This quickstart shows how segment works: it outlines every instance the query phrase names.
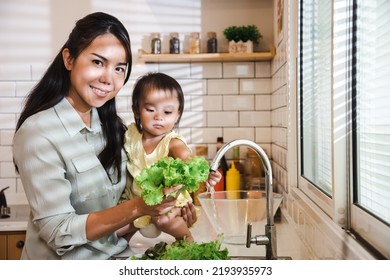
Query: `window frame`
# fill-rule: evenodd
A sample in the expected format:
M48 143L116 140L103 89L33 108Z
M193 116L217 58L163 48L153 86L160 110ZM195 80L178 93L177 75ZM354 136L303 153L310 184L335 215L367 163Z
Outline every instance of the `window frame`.
M356 39L357 26L356 22L358 5L357 0L345 1L332 0L332 65L331 69L332 83L331 89L332 101L331 105L332 111L332 135L331 139L332 149L332 193L330 197L302 175L303 167L302 131L303 75L302 65L304 58L302 39L303 9L303 0L300 0L298 5L297 40L298 45L297 50L297 112L297 151L298 163L297 174L298 178L297 187L340 227L353 236L379 258L390 258L390 246L386 245L386 240L390 240L390 228L378 219L356 204L357 180L355 175L357 171L356 156L356 133L350 133L356 131L354 125L356 105L355 101L356 93L356 44L352 41ZM338 30L337 22L346 22L342 31ZM345 87L340 86L338 82L344 78ZM371 228L373 230L368 234L364 229ZM343 45L339 44L340 39L347 43ZM346 71L339 71L340 67ZM337 59L343 57L345 59Z

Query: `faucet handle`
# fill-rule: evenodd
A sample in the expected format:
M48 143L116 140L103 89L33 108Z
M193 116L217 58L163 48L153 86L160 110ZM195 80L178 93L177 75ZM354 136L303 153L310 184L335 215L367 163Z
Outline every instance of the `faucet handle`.
M248 223L247 226L246 242L246 247L249 248L250 248L251 244L251 238L252 228L252 224L250 223Z

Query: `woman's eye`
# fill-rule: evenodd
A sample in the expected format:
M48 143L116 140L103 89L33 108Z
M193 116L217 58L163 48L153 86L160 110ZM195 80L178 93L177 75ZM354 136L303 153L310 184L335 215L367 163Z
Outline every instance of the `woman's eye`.
M126 68L124 67L118 67L117 66L116 71L123 73L127 72L126 71Z
M102 66L103 65L102 61L98 60L93 60L93 63L99 66Z

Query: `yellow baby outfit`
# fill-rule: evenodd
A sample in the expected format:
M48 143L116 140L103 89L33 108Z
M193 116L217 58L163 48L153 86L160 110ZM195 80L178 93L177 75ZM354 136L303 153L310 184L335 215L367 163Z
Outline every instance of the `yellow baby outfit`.
M191 150L183 136L173 131L167 134L159 143L152 153L148 154L144 150L142 142L142 134L137 129L135 123L128 125L128 129L125 134L125 141L124 148L128 156L127 168L132 177L135 178L140 174L143 169L151 166L161 158L167 157L169 153L169 144L171 140L176 138L182 141L186 145L191 153ZM121 197L120 201L131 199L132 195L140 196L141 192L141 186L136 185L135 180L134 180L132 185L127 185ZM142 227L141 229L147 225L150 226L154 226L153 224L149 224L150 220L150 215L138 218L134 223L136 227ZM180 207L184 205L189 201L192 201L191 197L188 192L184 195L180 194L177 199L176 206ZM143 230L139 231L143 234ZM151 237L150 235L145 237Z

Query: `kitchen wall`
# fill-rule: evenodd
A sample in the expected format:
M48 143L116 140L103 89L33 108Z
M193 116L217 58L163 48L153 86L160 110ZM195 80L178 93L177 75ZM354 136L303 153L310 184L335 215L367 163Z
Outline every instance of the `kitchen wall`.
M200 32L203 39L201 48L205 48L206 32L216 30L220 52L227 51L227 43L222 34L223 29L231 25L257 24L264 38L256 50L267 50L274 44L273 23L273 2L269 0L247 0L238 2L233 0L179 0L160 1L136 0L116 0L108 2L101 0L79 1L72 0L66 1L34 0L35 5L29 0L3 0L0 5L0 102L0 188L10 186L6 193L9 204L26 203L23 188L14 168L12 160L12 139L16 122L25 96L40 78L52 58L65 41L76 20L84 15L93 11L103 11L114 14L124 23L131 36L134 62L131 79L118 95L118 111L127 124L132 121L131 106L132 87L136 78L149 71L162 71L178 79L184 90L186 102L184 114L180 126L180 130L191 145L207 145L210 159L215 155L216 148L215 143L218 136L223 136L225 142L240 138L248 139L259 143L272 158L271 143L272 136L278 137L284 131L277 131L274 136L270 125L277 120L272 118L271 103L282 102L281 98L273 98L271 92L275 91L271 78L271 62L239 62L146 64L138 59L138 49L150 50L149 37L151 32L161 32L163 39L163 51L167 51L168 34L174 31L180 33L181 47L185 51L189 33L195 31ZM241 157L245 156L246 150L241 148ZM228 159L232 157L231 151L227 155ZM282 95L277 91L276 95Z

